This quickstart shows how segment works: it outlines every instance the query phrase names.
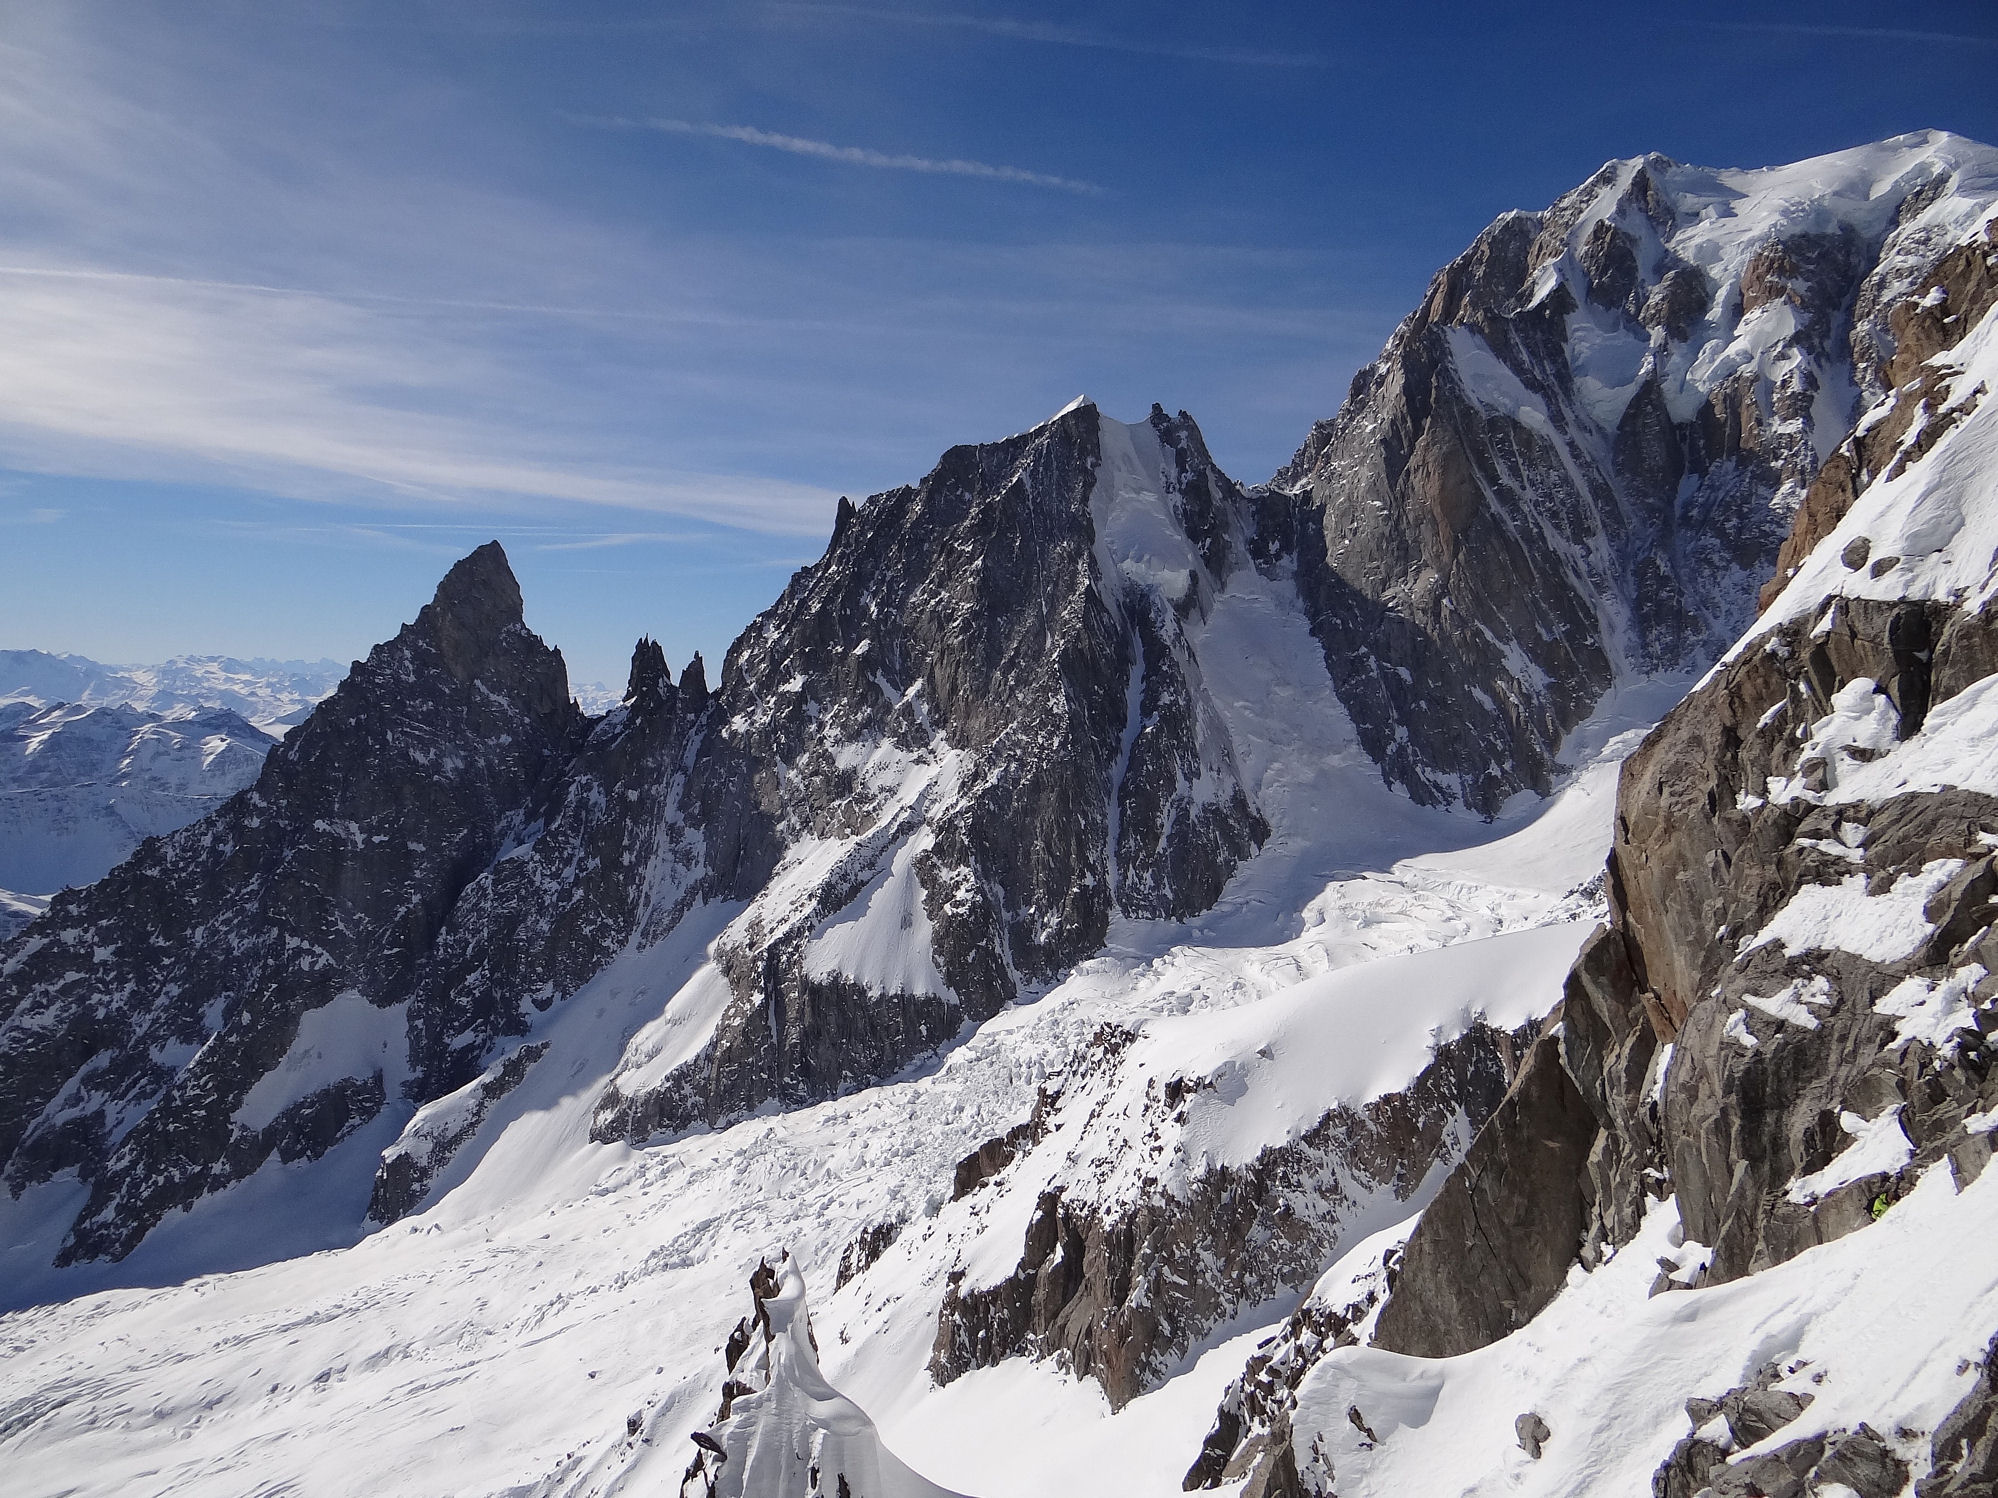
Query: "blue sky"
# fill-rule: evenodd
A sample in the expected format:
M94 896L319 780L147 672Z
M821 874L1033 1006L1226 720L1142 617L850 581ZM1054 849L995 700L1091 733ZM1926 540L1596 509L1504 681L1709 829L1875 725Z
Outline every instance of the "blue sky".
M1083 391L1128 420L1156 401L1194 413L1221 463L1244 481L1265 478L1339 398L1436 270L1501 210L1541 207L1610 158L1651 150L1710 165L1768 165L1922 127L1998 140L1998 17L1987 4L1637 6L640 3L0 3L0 642L138 662L183 652L352 657L412 615L452 557L497 534L524 582L530 622L565 650L577 679L619 681L636 635L660 637L676 670L696 647L711 659L824 543L836 499L919 479L945 447L1026 428Z

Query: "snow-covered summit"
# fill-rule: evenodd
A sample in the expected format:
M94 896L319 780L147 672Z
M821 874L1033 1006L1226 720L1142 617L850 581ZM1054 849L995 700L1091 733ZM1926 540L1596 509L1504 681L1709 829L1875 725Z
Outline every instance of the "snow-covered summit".
M1652 156L1613 162L1540 214L1505 214L1442 273L1334 418L1318 424L1273 487L1293 499L1301 572L1333 675L1370 754L1414 797L1491 810L1521 788L1544 790L1564 736L1617 682L1709 664L1743 629L1805 489L1865 406L1894 382L1914 287L1980 223L1998 197L1998 152L1959 138L1927 133L1766 171L1711 171Z

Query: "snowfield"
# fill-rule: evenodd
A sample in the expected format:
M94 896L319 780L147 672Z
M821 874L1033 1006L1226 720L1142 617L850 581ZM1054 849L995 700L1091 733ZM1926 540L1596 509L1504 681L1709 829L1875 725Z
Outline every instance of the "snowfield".
M1202 1152L1239 1153L1315 1116L1329 1098L1359 1098L1404 1080L1474 1013L1507 1025L1550 1008L1593 911L1563 894L1600 863L1620 736L1612 746L1534 821L1473 849L1410 858L1322 886L1288 921L1299 934L1266 947L1187 946L1143 924L1043 999L1002 1013L926 1072L845 1099L639 1150L588 1141L589 1103L648 1003L702 971L704 945L733 912L696 917L660 947L628 956L555 1014L544 1036L557 1049L503 1105L509 1116L476 1165L457 1164L436 1207L350 1246L225 1274L31 1305L0 1318L0 1449L14 1494L672 1494L720 1402L723 1342L749 1308L748 1271L788 1249L797 1267L784 1296L810 1294L819 1351L808 1369L792 1350L776 1425L796 1449L833 1430L848 1452L879 1436L888 1497L951 1491L1001 1498L1089 1488L1134 1495L1176 1493L1222 1390L1292 1303L1249 1308L1160 1387L1113 1414L1097 1388L1052 1364L1015 1359L936 1389L926 1373L944 1274L1009 1262L1039 1182L1008 1179L956 1203L948 1200L955 1161L1022 1118L1106 1020L1140 1030L1109 1088L1126 1097L1154 1076L1234 1077L1190 1129ZM1640 1490L1686 1425L1677 1390L1730 1388L1760 1363L1785 1358L1818 1396L1812 1427L1899 1411L1929 1429L1960 1395L1998 1308L1998 1181L1957 1193L1937 1171L1875 1228L1733 1285L1647 1299L1661 1259L1683 1254L1669 1203L1631 1244L1506 1342L1437 1363L1357 1347L1329 1354L1300 1389L1299 1428L1324 1428L1341 1495L1465 1491L1568 1495ZM172 1281L201 1209L150 1238L125 1266L9 1277L27 1296L73 1294L89 1274ZM841 1251L865 1227L901 1217L910 1224L875 1265L834 1291ZM1530 1409L1553 1431L1540 1462L1518 1450L1512 1422ZM1378 1440L1363 1451L1347 1405L1357 1403ZM1531 886L1489 883L1493 867L1516 869Z
M1631 714L1654 705L1636 693L1575 739L1594 754L1561 796L1494 827L1415 808L1344 766L1280 790L1278 765L1249 767L1280 831L1202 921L1120 923L1107 950L1045 996L1003 1012L926 1069L847 1098L641 1149L589 1141L590 1105L635 1036L714 1002L705 948L741 907L699 910L663 943L627 954L542 1022L550 1051L440 1179L431 1210L345 1246L271 1263L271 1254L352 1240L351 1163L393 1138L380 1120L311 1166L270 1163L238 1192L323 1181L276 1239L243 1239L241 1203L171 1218L122 1264L48 1270L46 1245L20 1241L40 1190L0 1206L11 1312L0 1320L0 1448L12 1493L564 1494L674 1491L720 1399L723 1341L749 1305L746 1277L762 1256L789 1249L810 1291L823 1375L877 1423L889 1449L944 1487L982 1495L1044 1493L1074 1480L1079 1462L1126 1492L1176 1492L1221 1390L1289 1301L1245 1308L1160 1389L1112 1416L1096 1387L1046 1363L1013 1360L936 1390L926 1370L947 1273L1004 1273L1046 1171L1085 1160L1115 1168L1142 1130L1146 1083L1204 1076L1177 1162L1239 1158L1316 1120L1332 1101L1357 1102L1404 1083L1475 1017L1510 1027L1548 1010L1599 902L1586 891L1606 848L1616 765L1635 740ZM1076 1069L1089 1108L1064 1109L1058 1134L982 1191L949 1201L956 1162L1029 1116L1043 1087ZM314 1032L272 1077L302 1086L380 1041ZM908 1224L875 1265L834 1292L842 1252L864 1229L890 1220ZM1082 1075L1092 1036L1109 1023L1139 1036L1109 1071ZM1312 819L1367 839L1338 842L1348 866L1327 880ZM1390 1198L1354 1225L1359 1238L1407 1213ZM262 1266L187 1278L191 1267L231 1262Z

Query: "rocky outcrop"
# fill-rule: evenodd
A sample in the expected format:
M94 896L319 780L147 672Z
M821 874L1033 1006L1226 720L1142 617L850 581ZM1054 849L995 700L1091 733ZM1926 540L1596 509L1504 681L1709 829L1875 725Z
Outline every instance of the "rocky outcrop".
M1973 1498L1977 1494L1998 1491L1998 1335L1994 1337L1980 1361L1976 1383L1937 1428L1931 1440L1931 1471L1915 1485L1916 1498Z
M1372 1345L1419 1356L1450 1357L1496 1340L1528 1322L1559 1290L1581 1242L1586 1218L1583 1167L1597 1130L1595 1121L1559 1058L1557 1039L1545 1034L1528 1051L1510 1092L1424 1214L1404 1253L1398 1278L1378 1321ZM1458 1293L1466 1284L1478 1286L1475 1296Z
M254 1171L269 1157L314 1159L377 1116L404 1082L420 1097L457 1084L432 1056L405 1052L405 1009L458 896L518 828L517 815L568 756L583 724L568 697L562 660L521 623L519 592L499 546L491 543L455 566L414 622L356 666L342 686L267 759L255 785L191 828L148 842L100 884L57 895L46 918L7 949L0 981L0 1152L13 1193L72 1169L90 1184L90 1196L63 1243L61 1260L124 1256L163 1215ZM321 1024L381 1036L365 1073L319 1077L306 1068L296 1097L272 1077L300 1037Z
M631 686L622 704L593 724L543 795L523 809L510 844L466 883L417 978L410 1024L411 1061L428 1081L424 1097L456 1089L482 1075L497 1047L528 1033L536 1017L575 992L631 941L658 940L711 888L710 847L686 807L686 772L708 703L697 655L676 687L655 641L643 640L634 651Z
M1837 626L1820 632L1811 615L1773 631L1710 678L1625 762L1611 865L1612 923L1586 946L1566 987L1559 1057L1589 1117L1580 1127L1566 1094L1530 1111L1499 1114L1471 1154L1519 1151L1552 1134L1585 1151L1585 1166L1554 1194L1563 1235L1571 1203L1583 1208L1576 1248L1585 1265L1632 1238L1650 1201L1676 1193L1687 1239L1712 1251L1702 1284L1736 1278L1867 1225L1928 1165L1947 1158L1962 1180L1982 1172L1991 1148L1966 1122L1998 1104L1986 1035L1998 1029L1994 892L1998 887L1988 840L1998 829L1998 798L1949 786L1868 803L1803 789L1889 750L1969 680L1989 676L1995 635L1985 618L1842 599ZM1513 1328L1507 1279L1426 1217L1381 1322L1384 1346L1469 1350ZM1783 912L1848 901L1857 921L1875 898L1900 930L1867 943L1831 928L1779 922ZM1488 1210L1526 1221L1549 1205L1546 1179L1532 1170L1472 1180L1468 1170L1445 1193L1460 1198L1490 1179L1504 1200ZM1435 1342L1391 1341L1411 1304L1442 1307L1448 1336ZM1836 1168L1843 1151L1879 1130L1887 1169L1852 1172ZM1827 744L1856 713L1880 727L1875 743ZM1928 1029L1908 1019L1915 1006L1952 1007L1959 1019ZM1566 1259L1539 1264L1540 1302L1558 1290Z
M1887 376L1965 324L1953 301L1935 303L1954 324L1910 308L1917 282L1973 306L1982 296L1983 264L1956 247L1955 234L1983 213L1982 147L1925 135L1814 163L1819 197L1806 213L1772 174L1709 172L1656 157L1613 163L1541 214L1507 214L1433 281L1424 302L1273 482L1262 546L1291 555L1331 672L1370 756L1415 799L1492 813L1514 791L1549 787L1561 740L1617 678L1707 662L1738 634L1821 458Z
M1752 1498L1801 1498L1808 1493L1849 1490L1865 1498L1894 1498L1906 1489L1910 1471L1888 1440L1866 1423L1792 1440L1751 1456L1736 1456L1791 1425L1815 1400L1808 1388L1783 1387L1803 1383L1804 1364L1785 1369L1772 1363L1759 1370L1753 1380L1716 1398L1693 1397L1685 1405L1693 1432L1679 1441L1652 1477L1653 1498Z
M1605 1007L1646 1018L1674 1048L1660 1087L1656 1158L1629 1157L1619 1174L1662 1168L1677 1195L1687 1236L1713 1249L1709 1280L1732 1279L1865 1224L1875 1200L1945 1154L1974 1175L1989 1152L1961 1121L1997 1099L1978 1022L1966 1030L1910 1034L1891 995L1963 987L1967 1025L1984 1003L1983 970L1998 968L1989 940L1993 878L1983 833L1998 826L1998 799L1954 786L1866 801L1805 789L1908 738L1963 685L1990 674L1993 623L1917 602L1895 607L1851 598L1827 630L1808 617L1772 631L1675 712L1627 765L1612 860L1615 923L1627 957L1601 995ZM1783 910L1836 900L1830 890L1850 891L1856 916L1870 898L1904 902L1903 931L1874 941L1774 924ZM1824 1171L1863 1126L1901 1130L1908 1150L1887 1177L1864 1176L1813 1192L1797 1185ZM1811 729L1849 721L1852 708L1881 726L1874 742L1829 745ZM1620 1118L1643 1113L1629 1066L1602 1093L1603 1107ZM1624 1221L1604 1219L1596 1231L1608 1243L1627 1236Z
M929 1369L940 1384L1021 1353L1057 1359L1079 1376L1094 1377L1115 1408L1153 1387L1202 1337L1243 1310L1307 1288L1362 1208L1381 1197L1404 1202L1413 1197L1439 1160L1448 1160L1504 1095L1510 1036L1481 1025L1443 1047L1412 1085L1357 1107L1337 1107L1288 1143L1265 1150L1245 1166L1215 1166L1196 1172L1183 1193L1154 1189L1135 1202L1104 1211L1079 1190L1051 1188L1037 1202L1016 1269L996 1284L972 1287L954 1279L947 1288ZM1180 1100L1160 1093L1161 1125L1167 1129Z

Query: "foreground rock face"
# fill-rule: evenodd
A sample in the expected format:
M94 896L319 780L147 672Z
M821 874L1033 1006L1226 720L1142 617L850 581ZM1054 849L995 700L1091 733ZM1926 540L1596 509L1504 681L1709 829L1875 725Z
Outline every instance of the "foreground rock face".
M464 885L502 849L520 809L568 755L581 726L559 657L524 628L516 584L496 543L455 566L415 622L371 654L325 704L268 758L256 783L207 820L143 847L102 883L57 895L46 915L8 949L0 985L0 1152L14 1193L71 1169L91 1184L90 1196L63 1243L62 1260L124 1256L163 1215L254 1171L268 1158L313 1160L380 1113L401 1083L437 1090L449 1075L442 1056L403 1048L403 1016L420 970ZM266 1082L319 1020L381 1038L368 1072Z
M1654 156L1611 164L1542 214L1507 214L1433 281L1427 298L1273 483L1265 545L1295 549L1298 573L1332 674L1371 755L1414 799L1492 812L1514 791L1548 788L1561 738L1622 674L1708 662L1744 628L1806 486L1864 404L1892 386L1933 333L1907 294L1988 203L1987 151L1945 136L1916 136L1771 172L1709 172ZM1938 274L1970 283L1980 273L1945 265ZM1960 290L1965 312L1983 294Z
M1760 624L1624 763L1609 875L1611 923L1586 946L1565 988L1558 1059L1590 1117L1580 1130L1560 1088L1533 1107L1499 1113L1469 1157L1513 1155L1550 1136L1581 1142L1587 1166L1565 1183L1528 1171L1508 1174L1489 1212L1516 1217L1581 1205L1576 1251L1585 1266L1630 1240L1651 1200L1674 1193L1689 1249L1659 1288L1734 1280L1868 1225L1934 1165L1974 1179L1992 1153L1985 1119L1998 1101L1989 1037L1997 1029L1998 787L1988 769L1998 630L1987 565L1997 529L1983 500L1984 384L1998 369L1998 323L1988 317L1919 367L1861 423L1862 435L1898 428L1900 444L1838 474L1873 478L1833 516L1816 513L1821 486L1797 523L1821 536ZM1519 1283L1459 1247L1459 1225L1441 1214L1421 1223L1380 1323L1382 1346L1457 1352L1503 1336ZM1952 249L1885 319L1905 329L1907 307L1937 307L1975 278ZM1545 1302L1560 1286L1567 1255L1536 1257L1525 1298ZM1487 1178L1467 1164L1444 1197L1474 1197ZM1994 256L1981 226L1965 242L1980 266Z

